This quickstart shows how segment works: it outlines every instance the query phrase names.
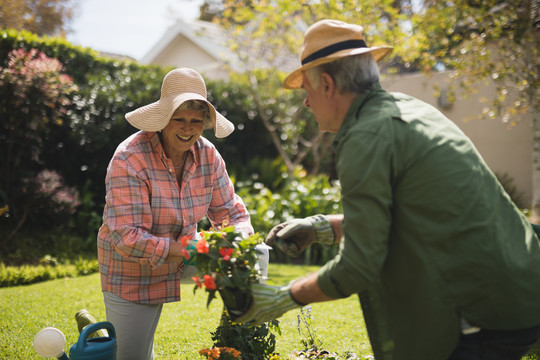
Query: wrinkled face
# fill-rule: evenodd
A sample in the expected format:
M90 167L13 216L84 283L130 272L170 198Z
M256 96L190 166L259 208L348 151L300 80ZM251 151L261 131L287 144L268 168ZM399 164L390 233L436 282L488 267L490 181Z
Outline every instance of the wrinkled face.
M162 131L163 146L168 156L176 152L182 153L188 150L197 140L201 135L203 131L203 112L196 110L176 110L173 114L168 124Z
M323 132L335 132L337 131L332 124L333 120L330 110L330 103L325 90L325 86L321 83L317 88L312 87L308 78L304 72L302 87L305 92L306 96L304 103L305 106L311 109L319 126L319 130Z

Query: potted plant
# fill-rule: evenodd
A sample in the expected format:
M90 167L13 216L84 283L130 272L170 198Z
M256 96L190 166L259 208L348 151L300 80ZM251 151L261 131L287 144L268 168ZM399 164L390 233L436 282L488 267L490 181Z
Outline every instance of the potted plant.
M184 258L195 264L199 271L199 275L192 277L196 284L194 292L202 288L208 293L207 306L212 302L218 291L232 320L247 311L251 303L250 287L253 282L258 282L261 277L257 264L257 251L256 246L264 240L258 233L244 238L234 231L234 227L230 226L217 231L204 231L200 233L201 239L193 243L186 237L181 240L184 248Z
M211 303L218 292L223 301L225 308L220 324L212 336L214 342L213 347L200 350L200 355L212 360L221 360L236 359L249 360L280 359L274 354L276 340L272 331L280 333L279 322L275 320L260 326L255 326L248 323L242 324L234 323L234 319L248 310L251 303L250 287L253 282L258 282L262 277L258 269L257 260L258 251L255 247L263 241L263 237L257 233L246 238L235 232L234 227L230 226L219 230L201 231L199 241L192 241L188 238L181 239L184 250L184 257L188 263L196 265L199 271L198 275L192 278L196 283L194 290L203 289L208 293L207 306Z

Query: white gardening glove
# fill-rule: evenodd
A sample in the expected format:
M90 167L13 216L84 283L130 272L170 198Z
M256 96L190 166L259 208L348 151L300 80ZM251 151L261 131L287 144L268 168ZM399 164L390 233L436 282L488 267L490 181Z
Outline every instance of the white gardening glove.
M327 245L332 245L335 241L335 235L331 224L327 217L319 214L301 219L293 219L278 225L271 229L265 240L266 245L272 246L277 242L279 247L286 253L291 256L296 257L303 251L313 243L319 243Z
M277 318L281 316L288 311L295 308L299 308L303 306L295 301L292 297L290 293L292 282L288 285L279 287L261 284L251 284L252 303L249 309L245 313L234 319L234 322L241 323L250 322L256 326Z

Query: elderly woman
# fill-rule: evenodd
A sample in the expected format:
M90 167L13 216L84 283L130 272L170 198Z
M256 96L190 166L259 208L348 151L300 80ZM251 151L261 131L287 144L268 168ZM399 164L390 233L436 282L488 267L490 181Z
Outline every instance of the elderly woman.
M197 269L190 265L184 265L180 240L184 236L197 237L197 225L206 215L215 228L225 223L235 227L236 231L248 235L253 233L249 214L241 198L236 195L222 158L214 146L202 136L203 130L212 128L217 138L227 137L234 129L233 124L215 110L206 98L206 86L200 74L191 69L181 68L168 73L163 80L160 100L126 114L127 122L141 130L120 143L110 162L106 177L106 203L103 220L98 236L98 251L101 279L107 318L115 327L118 347L117 360L153 359L153 338L164 302L180 301L180 280L191 279Z

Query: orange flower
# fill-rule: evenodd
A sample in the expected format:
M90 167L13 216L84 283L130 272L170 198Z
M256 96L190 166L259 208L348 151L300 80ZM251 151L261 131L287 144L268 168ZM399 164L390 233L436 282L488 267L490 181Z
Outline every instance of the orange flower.
M197 242L196 246L198 253L205 254L209 252L209 246L205 239L202 239Z
M206 289L211 290L216 290L217 288L216 283L215 285L214 279L209 275L207 274L203 276L204 282Z
M217 360L219 359L220 351L214 348L210 349L206 348L199 351L199 354L206 357L206 359L213 360Z
M208 356L209 354L209 359L218 360L220 356L220 350L218 348L214 348L210 350Z
M220 254L223 258L226 261L230 260L232 253L233 255L234 249L232 248L220 248L219 251Z
M200 289L202 287L202 283L200 281L199 277L195 276L194 277L193 275L192 280L194 280L196 284Z
M217 347L213 348L207 348L199 350L199 354L209 360L218 360L223 358L230 359L230 355L235 359L241 360L241 352L236 349L228 347Z

